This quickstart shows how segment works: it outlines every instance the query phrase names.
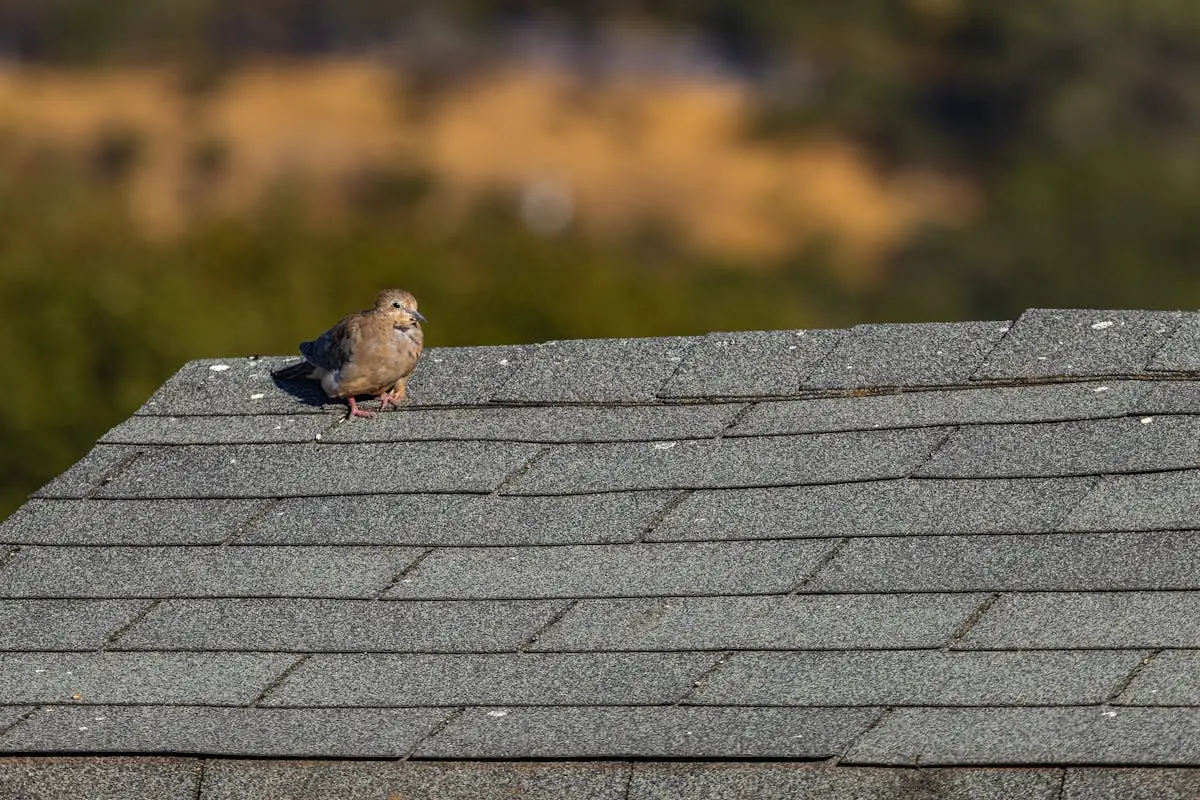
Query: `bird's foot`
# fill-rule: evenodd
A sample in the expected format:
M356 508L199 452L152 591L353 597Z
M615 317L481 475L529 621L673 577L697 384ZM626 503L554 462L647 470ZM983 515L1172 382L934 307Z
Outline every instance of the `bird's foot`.
M356 417L369 418L373 417L376 413L364 409L360 409L357 404L355 398L351 397L348 400L350 408L349 418Z

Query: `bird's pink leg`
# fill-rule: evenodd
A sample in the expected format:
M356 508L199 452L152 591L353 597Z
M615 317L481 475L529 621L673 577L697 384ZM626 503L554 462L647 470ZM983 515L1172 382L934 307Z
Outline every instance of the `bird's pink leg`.
M354 396L347 397L350 408L350 417L356 417L370 418L374 416L374 412L369 411L358 408L357 403Z

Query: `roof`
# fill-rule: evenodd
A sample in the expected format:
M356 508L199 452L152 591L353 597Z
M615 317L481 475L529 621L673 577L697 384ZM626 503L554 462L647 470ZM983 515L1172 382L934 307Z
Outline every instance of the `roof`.
M428 350L411 382L409 406L368 420L352 420L309 387L273 384L269 372L288 358L194 360L0 527L0 753L0 790L37 797L86 786L90 797L576 797L649 798L830 795L1075 798L1193 797L1199 790L1200 693L1200 313L1029 310L1019 320L587 341Z

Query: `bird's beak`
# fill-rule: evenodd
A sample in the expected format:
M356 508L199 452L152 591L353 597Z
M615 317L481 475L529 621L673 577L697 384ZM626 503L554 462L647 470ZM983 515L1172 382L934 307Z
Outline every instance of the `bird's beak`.
M411 316L415 318L421 322L426 322L426 318L418 311L414 309L409 312Z

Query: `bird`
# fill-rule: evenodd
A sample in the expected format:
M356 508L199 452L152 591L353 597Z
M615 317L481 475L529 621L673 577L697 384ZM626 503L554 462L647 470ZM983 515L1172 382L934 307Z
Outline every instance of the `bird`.
M417 363L424 344L421 323L427 321L419 311L416 298L407 291L393 288L379 291L371 308L348 315L316 339L299 344L304 360L273 371L272 376L281 379L316 379L329 398L344 398L348 403L351 417L372 417L374 413L357 407L356 396L373 395L380 399L380 411L399 404L405 397L407 380Z

